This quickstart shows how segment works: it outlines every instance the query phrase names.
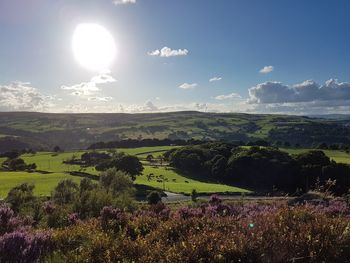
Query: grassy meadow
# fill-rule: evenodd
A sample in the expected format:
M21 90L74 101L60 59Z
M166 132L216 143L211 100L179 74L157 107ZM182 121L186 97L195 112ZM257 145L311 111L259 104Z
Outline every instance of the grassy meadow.
M346 153L345 151L335 150L322 150L329 158L337 162L338 163L343 163L350 164L350 153ZM289 153L290 154L299 154L313 149L300 148L302 149L285 148L281 148L282 151L285 151Z
M64 173L54 173L44 174L33 172L35 173L21 172L0 172L0 198L4 198L7 194L10 189L19 184L24 183L31 183L35 185L34 194L37 196L49 196L51 192L60 181L64 179L71 179L76 182L80 182L80 178Z
M50 173L44 173L36 172L32 173L24 172L14 172L0 171L0 198L4 198L9 190L13 187L24 182L33 183L36 185L35 194L39 196L44 195L49 195L60 180L70 178L77 182L82 178L69 175L69 172L76 171L81 171L97 175L98 173L94 167L82 168L77 165L72 165L64 164L63 161L70 159L74 156L78 159L85 151L75 151L73 152L54 153L52 152L39 152L35 154L27 154L20 156L28 163L36 163L38 171L44 171ZM149 186L172 192L189 194L194 188L199 193L212 193L235 192L247 192L247 190L236 187L211 182L201 181L181 174L167 166L156 166L152 165L145 160L148 154L152 154L155 158L161 156L165 151L178 146L161 146L157 147L147 147L119 149L116 151L125 152L132 155L137 155L142 161L144 165L144 173L136 178L135 183ZM327 156L336 161L350 164L350 154L342 151L334 150L324 150ZM309 149L297 149L285 148L281 149L291 154L296 154L308 151ZM5 158L0 158L0 162L4 162ZM153 173L153 176L148 176Z
M21 156L27 163L36 163L38 171L50 172L46 174L38 173L0 171L0 198L4 198L11 188L23 182L33 183L36 185L35 192L36 195L49 195L60 180L70 178L77 182L81 181L80 177L68 175L71 171L81 171L92 174L98 174L94 167L82 168L78 165L72 165L64 164L63 161L70 159L74 156L79 159L85 151L76 151L72 152L55 153L51 152L39 152L35 154L25 154ZM246 190L231 186L208 182L204 182L189 178L180 174L167 166L152 166L144 160L148 154L152 154L156 158L163 154L164 152L178 146L160 146L156 147L146 147L118 149L117 152L124 152L132 155L136 155L141 159L144 164L144 173L136 178L135 183L162 189L168 191L189 194L194 188L199 193L204 193L243 192L247 192ZM157 181L157 176L164 176L164 183ZM147 177L151 172L155 177L148 181Z

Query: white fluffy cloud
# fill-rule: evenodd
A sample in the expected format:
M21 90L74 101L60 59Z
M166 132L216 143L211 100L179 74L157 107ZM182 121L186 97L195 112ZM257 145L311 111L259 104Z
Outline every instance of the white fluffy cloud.
M52 97L41 94L36 88L32 87L29 82L23 82L17 81L7 85L0 85L0 110L3 111L45 111L51 104Z
M350 111L350 83L344 82L339 82L335 79L331 79L320 85L311 80L307 80L301 83L291 86L285 85L280 82L267 82L259 84L249 89L249 98L246 102L252 106L250 108L251 112L283 113L303 115L314 114L348 114Z
M218 81L222 80L222 77L212 77L214 78L210 78L209 81L210 82Z
M190 52L186 49L180 49L174 50L168 47L163 47L163 48L159 50L159 49L153 51L147 52L148 55L153 56L167 57L180 56L185 56Z
M115 0L112 2L116 5L131 4L135 4L136 2L136 0Z
M331 79L320 85L311 80L307 80L299 84L297 84L291 87L283 84L280 82L267 82L259 84L249 89L249 102L252 103L262 104L275 103L290 103L301 102L324 101L338 101L338 102L350 100L350 83L344 82L339 82L335 79Z
M196 83L188 84L190 83L184 83L180 85L179 88L184 89L192 89L198 86L198 84Z
M62 91L63 90L67 90L71 91L71 95L74 95L87 98L89 100L109 101L105 99L108 97L97 97L96 95L101 89L97 86L100 84L112 83L116 81L110 74L109 76L109 72L105 72L107 73L102 73L93 77L92 77L90 81L72 85L70 86L64 86L66 85L61 86Z
M274 67L270 65L271 66L264 66L259 72L263 74L267 74L272 72L274 69Z
M229 93L231 94L223 95L219 95L214 98L217 100L229 100L238 99L242 99L242 98L239 94L235 93Z

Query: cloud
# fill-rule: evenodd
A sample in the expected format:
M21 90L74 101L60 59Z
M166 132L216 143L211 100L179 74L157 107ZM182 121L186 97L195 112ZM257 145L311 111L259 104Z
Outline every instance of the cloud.
M271 66L264 66L259 72L263 74L267 74L272 72L274 69L274 67L270 65Z
M148 55L153 56L167 57L180 56L184 56L188 55L189 51L186 49L182 49L174 50L168 47L163 47L163 48L159 50L159 49L153 51L147 52Z
M263 104L276 103L292 103L301 102L324 101L346 101L350 100L350 83L344 82L339 82L335 79L331 79L320 85L310 79L291 87L280 82L267 82L259 84L249 89L249 103Z
M146 101L145 104L141 105L134 104L128 105L120 105L120 109L122 109L122 112L133 113L139 113L156 112L160 112L161 110L151 101Z
M219 95L214 98L217 100L227 100L238 99L242 99L242 98L239 94L235 93L229 93L231 94L223 95Z
M45 111L51 105L52 97L41 94L36 88L32 87L29 82L24 82L16 81L12 83L7 85L0 85L0 110L5 111Z
M91 101L98 101L107 102L113 100L113 97L89 97L88 100Z
M188 84L190 83L184 83L180 85L179 88L184 89L192 89L196 87L197 86L199 85L196 83Z
M212 77L214 78L210 78L209 81L210 82L219 81L223 79L220 77Z
M133 4L137 3L136 2L136 0L115 0L112 2L116 5Z
M101 84L112 83L116 81L110 74L109 76L109 72L105 72L107 73L102 73L91 78L92 79L88 82L84 82L77 84L76 84L69 86L64 86L66 85L61 86L62 91L63 90L68 90L72 91L71 94L72 95L80 96L89 99L93 98L93 94L94 95L100 91L100 89L97 84Z

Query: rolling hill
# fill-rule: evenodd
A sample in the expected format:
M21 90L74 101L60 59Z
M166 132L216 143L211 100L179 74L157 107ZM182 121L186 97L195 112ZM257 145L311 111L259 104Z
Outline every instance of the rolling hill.
M330 119L300 116L280 115L269 115L234 113L206 113L205 112L187 112L152 113L136 114L115 113L91 114L63 114L24 112L0 112L0 152L15 149L29 148L47 150L57 145L64 149L78 149L87 148L90 144L101 141L115 141L127 139L137 139L156 138L161 139L168 138L173 140L177 139L226 140L252 141L262 139L272 142L290 143L291 145L298 144L305 146L310 146L317 143L325 142L329 144L339 143L350 144L350 118Z

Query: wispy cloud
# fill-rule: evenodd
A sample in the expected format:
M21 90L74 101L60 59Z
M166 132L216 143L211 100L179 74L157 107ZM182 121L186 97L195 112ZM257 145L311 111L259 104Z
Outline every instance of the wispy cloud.
M270 65L271 66L264 66L259 72L263 74L267 74L272 72L274 69L274 67Z
M192 89L198 86L198 84L196 83L188 84L190 83L184 83L180 85L179 88L184 89Z
M131 4L135 4L136 2L136 0L115 0L112 2L116 5L120 5Z
M61 86L62 91L63 90L67 90L71 91L71 95L82 96L80 97L85 97L88 99L95 98L95 101L97 97L95 96L100 90L100 89L97 84L103 84L115 82L116 81L108 72L106 73L102 73L93 77L92 77L90 81L72 85L70 86L64 86L66 85Z
M161 49L155 49L157 50L147 52L148 55L152 56L169 57L180 56L184 56L188 55L189 51L186 49L179 49L175 50L168 47L164 47Z
M227 100L238 99L242 99L242 98L239 94L235 93L229 93L231 94L223 95L219 95L214 98L217 100Z
M213 82L222 80L222 77L212 77L214 78L210 78L209 81L209 82Z

